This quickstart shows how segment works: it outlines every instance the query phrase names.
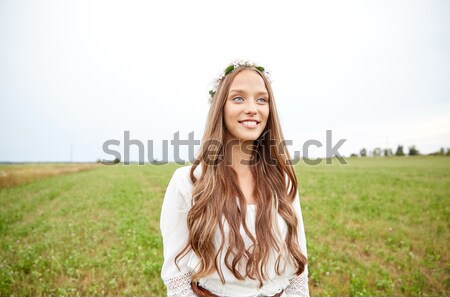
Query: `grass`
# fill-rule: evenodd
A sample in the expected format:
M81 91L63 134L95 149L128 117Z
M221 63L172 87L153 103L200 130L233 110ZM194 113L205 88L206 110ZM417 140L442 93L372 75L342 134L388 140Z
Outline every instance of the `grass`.
M165 288L160 278L162 259L162 242L159 230L160 209L166 186L177 165L171 164L160 166L117 165L111 166L98 166L71 174L56 175L0 189L0 296L50 295L71 296L164 296ZM329 295L334 296L400 295L405 296L450 295L450 267L448 256L450 221L450 157L432 157L394 158L350 158L348 166L339 164L311 166L300 164L296 166L300 187L301 201L307 236L311 296ZM0 170L7 171L3 165Z
M310 264L310 284L312 293L319 296L326 295L376 296L393 295L415 296L428 295L450 295L448 251L450 222L450 158L417 157L411 158L397 158L353 158L348 160L349 165L324 165L312 167L306 166L296 168L301 186L302 208L304 213Z

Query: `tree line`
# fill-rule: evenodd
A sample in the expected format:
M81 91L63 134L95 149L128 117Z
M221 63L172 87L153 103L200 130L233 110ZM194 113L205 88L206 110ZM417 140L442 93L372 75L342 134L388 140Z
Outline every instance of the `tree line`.
M356 156L365 157L370 156L377 157L386 156L384 157L397 156L414 156L421 155L418 149L416 149L415 145L408 147L408 153L404 152L403 145L398 145L398 146L394 154L392 148L385 148L377 147L370 151L369 152L366 148L362 148L358 154L352 153L350 157L358 157ZM443 147L438 151L426 155L450 156L450 147L446 151Z

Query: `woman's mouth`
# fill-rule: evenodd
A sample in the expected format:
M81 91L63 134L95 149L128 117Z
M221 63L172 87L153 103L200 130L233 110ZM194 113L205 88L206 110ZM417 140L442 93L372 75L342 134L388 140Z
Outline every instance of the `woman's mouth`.
M258 127L256 126L260 123L258 121L254 120L245 120L243 121L239 121L239 123L243 126L247 128L253 128Z

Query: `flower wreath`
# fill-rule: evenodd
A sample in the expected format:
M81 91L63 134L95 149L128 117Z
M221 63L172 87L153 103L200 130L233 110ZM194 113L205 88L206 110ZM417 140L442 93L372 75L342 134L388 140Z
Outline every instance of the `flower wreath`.
M224 70L224 72L217 77L213 82L212 87L209 92L210 97L209 98L209 102L212 103L213 98L218 89L218 87L223 78L230 73L239 66L252 67L256 69L262 73L271 81L268 70L267 72L264 67L256 65L256 64L250 61L238 60L236 60Z

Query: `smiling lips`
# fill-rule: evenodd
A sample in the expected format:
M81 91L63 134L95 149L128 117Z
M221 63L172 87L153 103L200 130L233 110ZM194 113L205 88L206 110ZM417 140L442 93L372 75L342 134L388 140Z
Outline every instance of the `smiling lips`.
M244 126L249 128L253 128L257 126L259 123L259 121L255 120L242 120L244 121L239 121L240 124Z

